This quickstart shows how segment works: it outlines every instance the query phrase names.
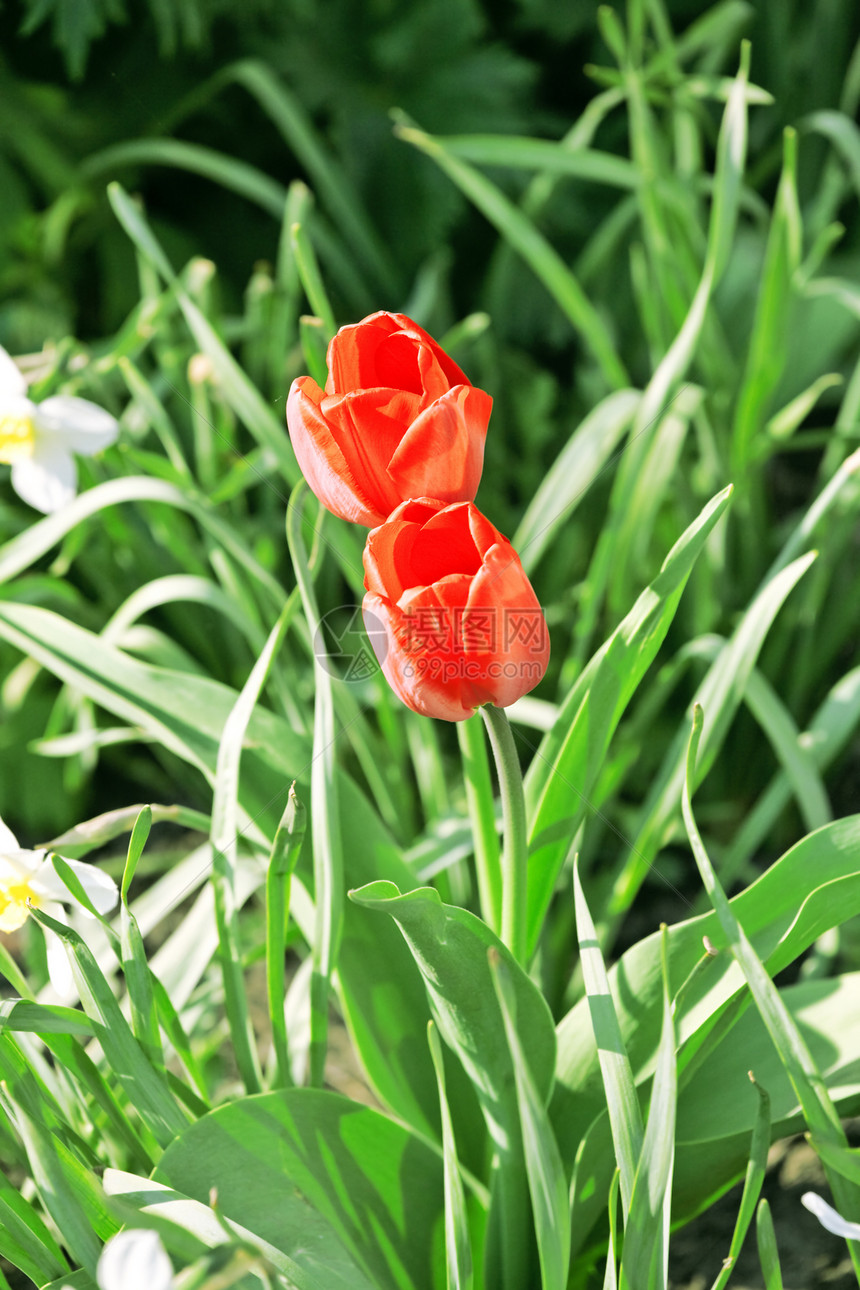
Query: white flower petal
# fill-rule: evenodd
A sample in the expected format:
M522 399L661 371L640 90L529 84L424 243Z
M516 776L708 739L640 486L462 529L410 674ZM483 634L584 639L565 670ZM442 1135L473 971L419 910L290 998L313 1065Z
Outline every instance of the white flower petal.
M130 1229L118 1233L107 1242L97 1265L97 1284L101 1290L170 1290L173 1278L171 1263L157 1233L148 1230Z
M44 864L45 852L23 850L17 847L0 850L0 883L7 881L22 881L31 882Z
M860 1240L860 1224L845 1219L820 1196L816 1193L808 1192L801 1195L801 1202L818 1220L825 1229L836 1235L841 1236L848 1240Z
M119 434L119 424L111 414L90 401L72 396L56 396L47 399L38 405L36 415L37 431L45 433L53 438L60 438L64 447L82 455L92 455L113 443Z
M0 853L19 850L17 840L3 820L0 817Z
M113 879L93 864L85 863L63 857L65 862L78 878L91 902L99 913L105 914L115 907L118 897L118 889ZM56 900L71 903L74 898L50 861L39 873L33 884L36 891Z
M4 348L0 345L0 399L9 396L22 396L26 394L27 384L25 379L17 366Z
M52 439L44 440L37 439L33 457L16 461L12 466L11 477L12 486L22 500L43 513L53 513L66 505L76 496L77 470L72 455Z

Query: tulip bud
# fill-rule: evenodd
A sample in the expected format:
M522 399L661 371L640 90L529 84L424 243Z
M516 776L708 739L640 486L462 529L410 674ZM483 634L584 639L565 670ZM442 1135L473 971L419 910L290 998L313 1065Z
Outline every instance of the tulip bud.
M341 518L370 526L379 525L405 499L430 495L444 503L473 500L480 480L485 439L492 403L490 395L471 385L462 371L424 330L404 315L378 312L355 324L341 328L331 342L327 352L328 377L324 391L307 375L294 380L287 401L288 427L298 463L312 490L326 507Z
M466 720L482 704L507 707L538 684L547 667L550 647L546 623L535 593L510 542L468 501L447 506L427 497L402 503L385 523L370 532L364 552L365 584L364 611L374 649L387 680L404 703L417 713L452 721Z

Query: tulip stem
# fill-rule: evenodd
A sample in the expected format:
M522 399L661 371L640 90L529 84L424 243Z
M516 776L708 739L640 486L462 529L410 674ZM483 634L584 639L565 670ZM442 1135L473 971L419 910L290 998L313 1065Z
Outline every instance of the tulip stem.
M528 848L525 803L521 770L513 734L506 713L501 709L489 704L480 709L486 725L497 769L502 807L504 832L504 844L502 858L502 893L501 938L518 962L525 962L527 940L527 866Z

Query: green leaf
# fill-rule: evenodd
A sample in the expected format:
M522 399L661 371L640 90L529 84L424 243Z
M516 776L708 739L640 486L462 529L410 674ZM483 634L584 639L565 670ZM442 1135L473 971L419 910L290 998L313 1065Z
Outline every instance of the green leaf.
M27 528L0 548L0 583L6 583L35 563L84 519L119 503L134 501L162 502L190 513L197 521L268 593L273 602L279 607L283 599L283 590L267 571L262 568L248 550L246 541L240 538L201 495L184 492L172 484L148 477L132 476L108 481L82 493L60 511L49 515Z
M100 1044L114 1076L124 1087L131 1103L138 1111L142 1120L162 1145L166 1145L187 1123L186 1117L168 1091L166 1082L152 1065L125 1018L89 947L74 930L50 917L42 910L34 909L31 916L64 940L69 950L76 984L84 1009L92 1024L94 1036Z
M447 151L443 141L428 134L402 119L398 119L395 129L396 136L412 144L431 157L517 251L548 290L596 360L608 385L619 390L630 383L603 318L589 301L577 279L558 253L543 236L529 218L494 185L477 171Z
M765 1175L771 1131L770 1097L749 1071L749 1078L754 1084L759 1097L759 1107L754 1126L742 1198L728 1254L724 1259L722 1268L712 1286L712 1290L723 1290L730 1278L754 1214Z
M187 1129L164 1153L153 1177L190 1197L206 1202L214 1179L218 1182L218 1210L290 1257L300 1270L316 1275L316 1284L335 1290L434 1290L440 1273L444 1278L443 1175L439 1156L401 1124L337 1094L307 1089L294 1089L242 1099L214 1111Z
M675 1022L680 1046L681 1090L678 1110L677 1205L690 1205L690 1214L742 1171L749 1152L749 1137L757 1112L757 1098L746 1074L751 1065L770 1095L775 1126L797 1112L797 1101L766 1031L755 1013L746 1012L721 1039L716 1052L705 1046L714 1024L744 988L744 976L724 949L725 940L714 912L673 925L668 931L670 988L676 999ZM790 964L825 931L860 912L860 816L833 823L800 841L752 885L729 902L772 976ZM551 1110L564 1161L571 1162L583 1137L591 1142L577 1175L574 1233L580 1242L603 1211L614 1162L599 1060L587 1000L583 998L559 1024L557 1075ZM652 1075L661 1026L660 937L656 932L630 948L608 974L616 1016L638 1087ZM860 1032L844 1020L860 1013L853 1001L857 981L836 987L826 982L810 982L785 992L785 997L800 1014L822 1070L833 1060L833 1077L860 1052ZM833 1034L844 1040L845 1048L834 1049ZM704 1054L708 1057L695 1070L691 1060ZM705 937L717 954L702 953Z
M227 83L233 81L243 86L257 101L273 122L308 174L316 192L337 227L349 241L351 249L374 275L376 285L388 299L401 295L391 256L346 178L346 172L327 151L299 99L264 61L245 59L226 67L217 79Z
M639 391L623 389L610 394L593 409L576 429L542 481L518 527L512 541L527 574L531 574L547 547L569 522L578 503L607 465L633 418L641 396Z
M787 596L815 559L816 552L809 552L767 579L697 690L695 702L706 708L709 715L703 741L703 754L697 773L697 784L702 781L714 759L742 699L746 684L773 621ZM684 781L686 733L682 727L678 732L654 781L642 812L642 819L629 852L615 881L609 907L610 915L618 918L630 905L663 841L668 824L677 812Z
M324 284L322 275L308 235L302 224L294 223L291 229L291 244L298 273L311 308L321 322L326 342L330 341L337 329L335 318Z
M137 205L119 184L114 182L108 186L108 195L115 213L125 231L138 249L172 288L195 342L212 363L223 396L260 444L272 452L284 479L293 485L299 477L299 471L284 427L231 354L199 307L183 288L170 263Z
M48 611L0 601L0 635L116 715L139 725L213 782L222 731L237 693L211 680L142 665L93 634ZM429 1015L422 981L397 930L353 905L346 906L337 980L346 1023L376 1095L409 1123L434 1137L438 1126L438 1098L424 1031ZM241 805L248 818L274 835L286 783L305 778L311 759L310 743L276 715L259 707L253 712L242 757ZM343 817L351 820L350 845L345 856L347 882L359 885L390 874L407 890L414 879L393 842L355 786L341 773L337 779ZM466 1079L454 1070L448 1085L463 1158L476 1168L484 1147ZM201 973L216 947L206 948L213 912L203 903L194 932L184 926L172 944L177 984L188 979L188 946L203 947ZM297 874L292 905L307 943L313 943L314 910ZM153 967L161 977L163 958ZM200 875L200 860L191 871Z
M684 1072L678 1103L675 1176L676 1220L695 1214L744 1171L750 1157L750 1133L756 1135L762 1166L767 1152L760 1141L762 1109L761 1098L750 1081L748 1066L753 1069L757 1085L768 1088L771 1126L767 1141L805 1130L800 1104L780 1058L756 1008L746 1007L689 1079ZM808 1045L821 1079L845 1114L860 1090L856 1064L860 1043L860 1029L856 1011L860 997L860 974L850 973L834 979L807 981L781 989L780 995ZM684 1064L683 1048L679 1064Z
M588 808L589 795L603 766L610 739L629 701L665 638L690 572L708 536L728 504L732 489L726 489L712 500L669 552L656 579L639 597L631 611L592 660L564 702L552 729L543 740L524 780L530 827L529 901L529 946L534 948L561 869L578 828Z
M313 839L314 892L316 917L312 943L311 1026L309 1080L312 1086L322 1086L328 1040L329 994L332 976L336 969L343 928L344 860L341 821L335 784L335 756L336 732L331 673L315 655L315 694L313 755L311 765L311 815ZM314 632L321 620L302 531L303 508L310 491L303 481L296 488L291 496L286 523L287 540L308 627Z
M311 1258L302 1266L278 1248L224 1214L213 1188L205 1204L152 1179L113 1169L106 1169L104 1177L105 1194L110 1198L111 1210L129 1227L155 1230L168 1252L184 1267L184 1278L189 1286L200 1287L199 1275L191 1276L188 1265L200 1261L204 1267L227 1277L236 1290L257 1290L258 1278L252 1274L235 1283L224 1265L232 1250L245 1252L245 1261L251 1251L267 1267L284 1278L284 1284L296 1290L327 1290L328 1281L315 1270ZM211 1286L211 1280L204 1273L203 1286ZM366 1290L367 1282L357 1279L361 1290ZM342 1281L335 1279L335 1285L342 1287Z
M565 1290L568 1279L570 1251L570 1230L568 1196L565 1175L557 1144L546 1113L546 1099L540 1095L517 1026L517 998L509 964L503 960L496 949L490 948L488 957L492 978L502 1015L516 1083L516 1094L540 1265L542 1290Z
M752 332L747 348L747 362L743 380L738 395L733 430L732 459L735 476L742 479L746 463L763 428L769 403L783 370L787 348L789 305L793 279L800 262L801 250L801 230L796 177L797 151L795 130L788 128L784 134L784 161L766 249Z
M557 141L517 136L476 134L460 136L438 136L437 141L450 155L479 165L511 167L538 170L551 174L562 175L628 190L634 189L640 181L637 167L626 158L610 153L588 148L571 149Z
M225 722L218 749L212 808L211 840L213 857L212 882L218 937L218 949L225 994L225 1006L237 1063L247 1091L258 1092L261 1088L261 1074L244 984L237 912L237 889L236 876L239 824L239 796L240 766L249 726L262 690L297 609L297 597L289 597Z
M0 1173L0 1254L38 1284L58 1275L66 1266L66 1261L56 1241L35 1208L21 1195L20 1190L14 1187Z
M477 1095L496 1153L491 1178L491 1197L485 1269L486 1282L512 1288L529 1275L528 1204L512 1058L502 1017L497 1005L486 951L493 947L511 967L520 1037L540 1099L546 1100L551 1089L555 1064L555 1033L544 997L485 923L463 908L443 904L435 888L421 888L402 895L393 882L380 880L350 894L351 900L367 908L388 913L397 922L421 972L435 1022L444 1040L458 1057ZM463 1141L458 1123L458 1141Z
M120 895L123 902L127 901L129 887L133 879L136 868L150 832L153 820L153 814L151 806L147 804L143 806L134 822L129 841L126 861L123 872Z
M502 887L501 856L493 788L483 725L479 715L475 714L471 719L455 723L462 760L466 797L472 831L480 910L484 921L499 935L501 931ZM451 840L448 836L443 843L443 855L451 855Z
M129 166L154 165L176 168L200 175L246 198L280 220L288 193L282 184L245 162L207 147L178 139L138 138L113 145L89 156L82 165L82 173L89 177L97 177Z
M687 756L683 801L684 821L701 879L720 922L728 946L741 968L757 1008L779 1054L802 1108L808 1126L816 1135L840 1146L847 1146L840 1119L831 1099L823 1087L819 1071L805 1041L730 905L716 876L700 836L693 816L691 798L696 759L703 723L703 709L696 705ZM856 1221L860 1214L856 1189L847 1185L842 1175L836 1172L829 1179L839 1211L849 1220ZM856 1270L860 1273L860 1242L849 1242L849 1249Z
M276 1063L274 1086L288 1084L290 1080L290 1064L284 1003L285 997L284 967L287 921L289 916L291 879L301 851L306 825L306 811L292 783L284 812L273 842L266 874L266 961L267 995Z
M784 1290L775 1233L769 1205L766 1199L762 1199L758 1206L756 1225L758 1251L765 1284L765 1290Z
M52 1220L72 1258L94 1276L102 1242L118 1228L107 1212L100 1183L67 1146L58 1132L52 1132L23 1102L21 1089L16 1088L15 1095L4 1083L0 1088L0 1103L11 1121L26 1150L31 1174L46 1212Z
M349 893L351 901L363 907L388 913L397 923L421 971L439 1032L457 1054L473 1082L489 1120L495 1122L499 1108L505 1104L514 1079L511 1055L502 1018L497 1006L486 952L494 947L511 967L521 1042L540 1096L547 1099L552 1087L555 1064L555 1032L545 999L499 940L483 922L464 908L444 904L435 888L424 887L402 894L393 882L381 880Z
M473 1283L472 1253L466 1201L457 1153L455 1134L446 1095L444 1060L437 1029L432 1021L428 1023L428 1039L437 1080L442 1118L445 1208L445 1228L448 1290L471 1290Z
M93 1035L93 1027L86 1015L74 1009L57 1005L44 1005L20 999L5 999L0 1002L0 1029L44 1034Z

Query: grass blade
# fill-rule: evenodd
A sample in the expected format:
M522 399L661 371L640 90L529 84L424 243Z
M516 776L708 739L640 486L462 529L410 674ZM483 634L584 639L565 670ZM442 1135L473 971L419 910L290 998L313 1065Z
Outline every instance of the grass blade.
M770 1100L766 1091L754 1081L753 1072L748 1072L759 1096L759 1107L753 1133L741 1202L728 1254L721 1270L713 1284L712 1290L724 1290L730 1278L748 1230L754 1216L766 1170L771 1128L770 1109Z
M399 115L395 127L396 136L418 148L433 159L438 165L518 252L547 289L594 356L608 385L619 389L629 385L629 379L603 319L588 299L576 277L528 217L494 185L476 170L448 152L441 141L416 127Z
M501 854L489 760L482 722L476 713L473 718L456 724L462 760L467 802L472 829L480 908L483 919L498 936L501 931L502 887Z
M783 1283L774 1228L769 1205L766 1199L762 1199L758 1207L756 1223L756 1229L759 1257L764 1278L765 1290L783 1290Z
M316 691L311 779L311 813L313 844L315 920L311 985L311 1035L309 1079L311 1087L321 1087L326 1057L330 982L336 966L343 925L343 859L340 822L335 776L335 745L337 737L330 672L315 658ZM308 626L312 632L320 619L302 531L302 512L309 489L302 481L293 492L287 512L287 540Z
M254 666L225 723L218 751L213 798L211 834L213 857L212 879L218 935L218 953L223 973L226 1008L238 1066L248 1093L262 1091L261 1075L244 985L237 913L236 873L239 820L239 780L242 751L248 726L275 658L293 618L296 602L291 596L286 602L261 654Z
M274 840L267 869L266 890L266 970L268 1003L273 1035L273 1046L276 1065L271 1087L286 1086L291 1083L290 1064L285 1013L284 959L287 922L289 915L291 876L299 857L305 830L305 809L292 784L285 810Z
M75 981L84 1010L93 1024L95 1035L115 1076L124 1087L131 1103L162 1146L166 1146L189 1122L167 1090L167 1085L152 1066L134 1035L88 946L74 930L45 914L43 910L33 909L31 917L64 940L70 953Z
M444 1169L446 1252L447 1256L447 1290L471 1290L473 1279L471 1244L465 1195L460 1170L452 1121L446 1093L443 1053L436 1026L431 1020L428 1024L428 1038L439 1091L442 1126Z
M697 692L696 702L709 710L709 722L705 735L705 757L697 772L697 782L701 782L719 747L741 701L747 681L772 623L784 600L815 559L815 552L809 552L767 581L752 602L735 631L708 672ZM686 733L680 730L666 757L649 795L635 842L614 884L609 913L616 918L627 909L657 853L668 822L676 812L684 781Z
M601 950L581 885L578 864L575 860L573 875L577 933L579 942L581 967L600 1063L619 1174L622 1200L625 1216L629 1215L637 1167L641 1156L644 1132L640 1108L632 1071L623 1041L614 1006Z
M664 924L662 941L663 1020L646 1129L625 1233L620 1274L620 1290L638 1290L646 1285L649 1290L666 1290L668 1268L668 1244L675 1135L677 1084L674 1030L668 984L668 945L667 930Z

